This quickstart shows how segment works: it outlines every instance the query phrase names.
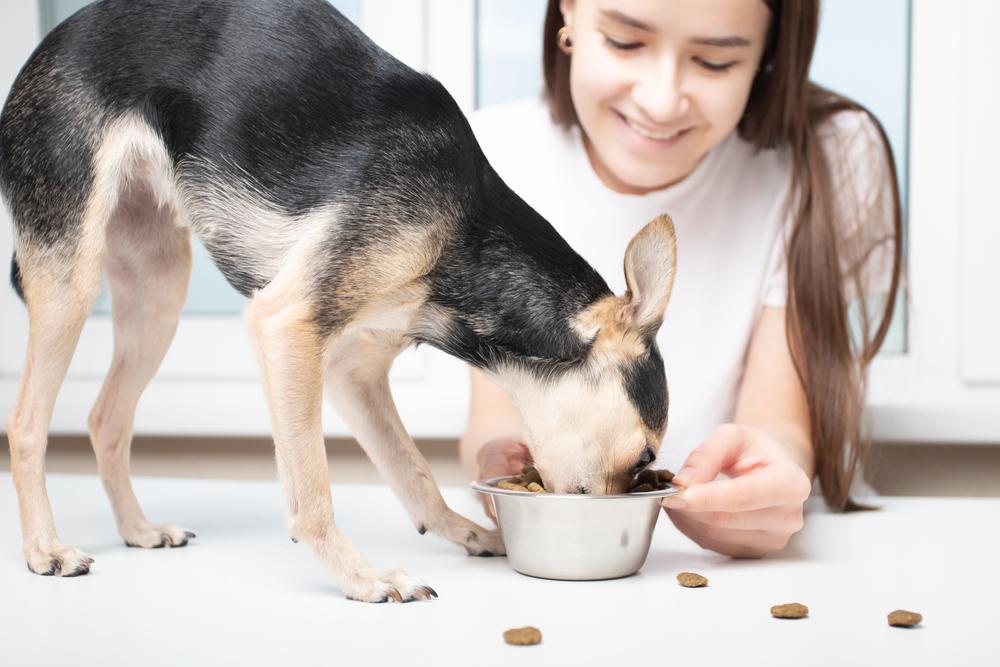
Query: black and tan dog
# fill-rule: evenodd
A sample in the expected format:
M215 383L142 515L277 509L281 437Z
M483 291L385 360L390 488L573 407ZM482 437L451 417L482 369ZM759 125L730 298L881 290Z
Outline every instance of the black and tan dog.
M422 599L436 594L404 571L373 568L334 523L321 424L323 388L422 532L429 529L478 555L503 554L501 537L450 511L393 406L386 375L393 358L408 345L425 342L482 369L509 390L523 417L531 452L546 481L559 492L621 492L630 473L651 462L666 428L667 390L662 360L654 342L672 287L675 251L673 226L665 216L650 223L632 241L624 258L628 292L619 298L538 214L508 189L486 161L462 112L439 83L398 63L323 0L104 0L82 10L47 35L16 80L0 120L0 187L14 219L12 281L29 310L29 345L18 399L7 425L28 567L36 573L72 576L88 572L93 559L59 540L44 485L44 452L53 403L105 271L113 300L114 352L111 369L89 418L89 433L124 542L138 547L183 546L193 533L145 519L129 482L128 464L134 408L171 342L184 301L191 267L190 234L196 232L231 285L252 299L244 315L255 344L271 417L291 536L314 550L348 597L369 601Z

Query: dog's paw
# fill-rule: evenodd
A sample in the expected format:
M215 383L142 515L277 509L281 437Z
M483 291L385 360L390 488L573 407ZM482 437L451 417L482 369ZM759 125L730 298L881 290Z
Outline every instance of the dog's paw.
M502 556L506 553L502 538L499 530L489 530L480 526L474 522L455 512L448 510L442 517L440 521L431 524L432 530L437 533L464 547L469 555L478 556Z
M495 556L502 556L506 553L501 534L499 530L487 530L477 526L476 528L468 531L464 545L468 554L472 556L490 557Z
M156 524L145 522L121 530L121 534L126 544L130 547L147 548L180 547L186 546L189 540L197 536L192 532L171 524Z
M89 573L90 567L94 560L78 548L55 542L44 545L25 546L24 552L27 565L32 572L42 575L68 577L80 576Z
M416 600L427 600L439 597L434 590L400 569L377 570L372 567L347 575L341 583L341 587L346 597L351 600L380 603L389 601L400 602L408 602Z

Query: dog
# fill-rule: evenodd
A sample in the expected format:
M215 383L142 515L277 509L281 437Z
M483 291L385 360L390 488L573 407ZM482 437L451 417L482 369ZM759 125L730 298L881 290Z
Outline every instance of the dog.
M630 477L653 461L667 425L668 395L664 365L655 341L673 285L677 243L669 216L656 217L631 240L623 260L628 292L619 297L543 218L508 188L490 166L459 107L438 82L399 63L323 0L102 0L80 11L49 33L20 72L0 117L0 189L15 225L11 281L29 311L29 342L19 392L7 425L27 566L37 574L72 576L88 573L93 559L58 538L45 488L43 455L54 401L104 273L112 295L114 361L87 422L101 477L125 543L137 547L184 546L194 533L145 519L128 477L134 408L169 347L185 300L191 265L190 236L196 233L231 286L251 299L243 317L253 340L272 423L278 474L285 492L290 537L311 547L346 596L360 601L406 601L436 597L434 590L403 570L372 567L334 522L321 422L323 389L422 533L428 530L463 546L471 555L504 555L502 537L449 510L392 402L386 374L394 357L409 345L428 344L480 368L509 391L524 420L528 450L552 491L563 493L620 493Z

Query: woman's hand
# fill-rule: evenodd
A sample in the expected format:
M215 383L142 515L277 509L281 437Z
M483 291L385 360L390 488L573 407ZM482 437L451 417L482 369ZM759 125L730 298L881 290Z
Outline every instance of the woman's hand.
M680 494L666 498L662 503L675 526L702 547L735 557L758 557L784 548L791 536L803 528L803 505L811 490L811 481L786 443L761 428L734 424L725 424L715 429L706 441L693 451L674 480L675 485L685 487ZM720 472L729 478L715 479Z
M525 465L532 462L526 445L515 439L507 438L500 438L485 443L476 453L476 460L478 464L478 479L482 480L502 476L511 476L520 474ZM488 495L479 493L487 515L497 524L497 520L494 513L493 504Z

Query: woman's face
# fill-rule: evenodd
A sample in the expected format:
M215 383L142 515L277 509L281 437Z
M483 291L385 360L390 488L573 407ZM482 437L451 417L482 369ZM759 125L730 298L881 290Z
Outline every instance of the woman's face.
M743 113L760 62L771 15L763 0L562 0L561 9L572 40L570 90L592 165L603 181L615 191L639 194L668 186L688 176L707 153L735 128Z

